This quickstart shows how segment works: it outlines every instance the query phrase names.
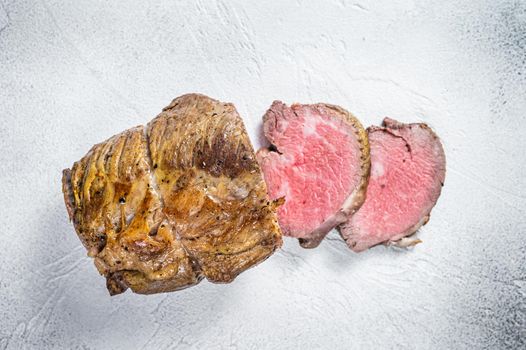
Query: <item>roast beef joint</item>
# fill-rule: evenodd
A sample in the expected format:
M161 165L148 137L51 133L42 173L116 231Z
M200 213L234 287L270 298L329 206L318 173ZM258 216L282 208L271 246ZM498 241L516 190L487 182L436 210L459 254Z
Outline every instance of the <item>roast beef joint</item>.
M233 105L217 101L202 95L190 94L177 98L146 126L140 126L125 131L94 147L79 161L63 172L63 190L67 209L78 235L101 274L105 276L110 294L118 294L130 287L134 292L145 294L178 290L197 284L204 277L213 282L222 283L230 282L240 273L266 259L281 245L281 235L275 211L277 204L269 199L266 186L242 121Z

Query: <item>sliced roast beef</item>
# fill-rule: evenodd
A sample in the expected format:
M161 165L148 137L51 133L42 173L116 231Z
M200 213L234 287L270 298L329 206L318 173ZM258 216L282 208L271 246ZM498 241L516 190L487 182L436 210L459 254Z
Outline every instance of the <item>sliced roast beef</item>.
M369 149L366 133L359 121L348 112L340 107L322 103L310 105L294 104L290 107L276 100L264 116L264 134L272 145L258 151L257 158L261 166L271 199L285 198L285 203L278 210L278 221L285 235L298 238L303 247L310 248L315 247L331 229L346 221L348 216L356 211L363 202L370 168Z
M365 201L359 210L344 224L340 226L340 233L351 249L358 252L380 243L386 242L402 246L415 244L421 241L414 238L406 238L412 234L429 220L430 213L440 194L445 178L445 155L439 138L425 123L405 124L386 118L383 122L383 127L369 127L368 132L371 157L371 172Z

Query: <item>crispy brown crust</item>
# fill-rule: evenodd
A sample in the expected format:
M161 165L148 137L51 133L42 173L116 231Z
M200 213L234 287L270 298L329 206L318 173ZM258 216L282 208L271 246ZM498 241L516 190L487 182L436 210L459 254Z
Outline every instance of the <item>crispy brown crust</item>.
M135 293L148 294L178 290L196 284L204 277L213 282L230 282L240 273L270 256L281 244L281 235L277 222L274 203L270 202L266 193L266 187L243 124L233 105L220 102L198 94L188 94L175 99L146 127L141 126L127 130L94 147L70 169L64 170L62 182L66 207L79 237L95 260L96 267L107 279L107 287L112 295L124 292L129 286Z
M65 204L70 221L74 219L74 199L73 192L71 186L71 170L69 169L64 169L63 171L62 184L62 190Z

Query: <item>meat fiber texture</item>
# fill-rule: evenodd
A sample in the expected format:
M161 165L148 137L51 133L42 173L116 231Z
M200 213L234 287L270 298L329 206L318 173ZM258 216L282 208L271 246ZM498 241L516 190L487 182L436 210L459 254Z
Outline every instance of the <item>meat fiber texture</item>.
M348 216L354 213L364 201L370 166L369 147L365 131L357 119L341 107L322 103L310 105L293 104L289 107L279 101L275 101L264 116L264 133L272 147L260 149L257 154L257 158L263 171L271 199L284 198L285 202L278 210L278 219L284 235L299 238L303 247L310 248L317 246L327 233L336 226L345 222Z
M139 126L125 131L94 147L70 169L64 170L63 189L67 209L78 235L101 274L107 278L107 287L111 294L118 294L130 287L134 292L146 294L173 291L197 284L204 277L213 282L230 282L240 273L269 257L282 243L275 210L276 204L269 200L266 187L242 121L233 105L217 101L202 95L190 94L177 98L145 127Z
M437 135L424 123L404 124L386 117L383 122L383 127L372 127L368 128L371 157L371 173L366 194L366 199L361 208L344 224L340 228L340 233L352 250L359 252L380 243L389 243L401 246L413 245L421 241L415 238L406 238L416 232L420 227L428 222L431 210L439 197L445 178L446 163L443 148Z

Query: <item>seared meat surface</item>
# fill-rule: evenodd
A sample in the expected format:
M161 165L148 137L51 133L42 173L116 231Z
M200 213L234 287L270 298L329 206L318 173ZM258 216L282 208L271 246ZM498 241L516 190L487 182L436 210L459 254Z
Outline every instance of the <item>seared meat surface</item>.
M281 236L275 212L277 203L269 200L266 187L242 121L232 104L222 103L202 95L188 94L176 99L145 127L139 126L125 131L94 147L79 161L63 172L63 190L67 209L78 235L101 274L106 277L108 289L112 295L124 292L128 287L137 293L146 294L179 290L196 284L204 277L213 282L230 282L240 273L269 257L281 244Z

